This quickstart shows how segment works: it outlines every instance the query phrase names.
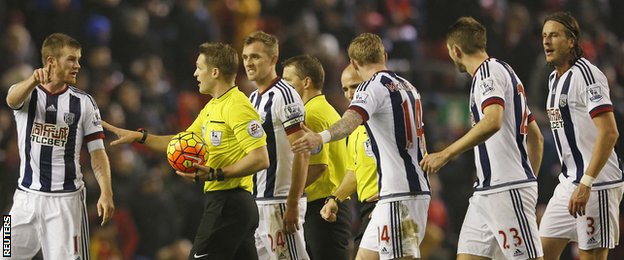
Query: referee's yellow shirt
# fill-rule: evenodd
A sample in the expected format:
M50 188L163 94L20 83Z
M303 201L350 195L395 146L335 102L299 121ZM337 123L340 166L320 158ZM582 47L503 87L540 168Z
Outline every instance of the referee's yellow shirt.
M365 128L362 124L349 136L347 147L348 147L347 170L355 172L357 187L357 194L360 201L364 201L378 193L376 160L372 151L371 144Z
M346 142L344 139L338 141L327 143L312 151L309 163L310 165L321 164L328 165L324 173L314 182L305 189L306 195L309 202L324 198L332 194L337 188L344 177L346 169L346 158L347 154L346 147ZM318 132L328 129L333 124L342 118L327 101L324 95L318 95L309 100L305 105L305 122L307 127L313 131Z
M201 133L208 145L209 158L207 164L210 167L216 169L231 165L237 162L251 151L255 149L266 145L266 136L262 128L260 117L246 96L237 87L233 87L221 96L210 100L202 110L194 122L187 130L196 133ZM223 181L205 181L204 186L204 192L233 189L240 187L251 192L253 187L252 175L239 178L229 178Z

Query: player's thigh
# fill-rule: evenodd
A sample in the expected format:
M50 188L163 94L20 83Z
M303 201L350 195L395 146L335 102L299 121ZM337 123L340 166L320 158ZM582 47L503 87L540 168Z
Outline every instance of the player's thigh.
M360 247L357 252L355 260L377 260L379 259L379 255L377 251L375 251L368 249Z
M428 209L430 196L414 196L407 199L396 201L378 202L372 214L372 218L361 242L360 247L378 252L381 259L392 259L404 257L420 257L419 245L424 237L426 226Z
M35 216L35 205L38 205L35 201L36 198L30 196L25 192L16 189L13 199L13 205L9 213L11 226L11 257L1 259L31 259L40 249L40 244L39 235L41 231L38 227L40 226L38 220Z
M470 204L460 236L460 244L458 248L458 254L467 254L492 258L500 251L508 259L530 259L542 256L542 247L539 237L535 209L537 198L537 187L526 187L484 195L476 195L471 198Z
M617 188L592 191L588 202L586 208L584 216L580 216L576 218L576 225L579 249L588 250L599 248L606 248L610 249L615 248L619 241L619 206L622 196L622 188Z
M259 226L255 234L256 240L256 245L260 259L264 259L262 255L267 254L272 259L280 259L283 257L290 259L308 259L304 236L304 229L306 209L306 199L302 198L299 202L299 222L300 228L294 233L290 234L285 232L283 225L283 219L286 209L286 203L259 204L258 208L260 216Z
M70 196L52 197L42 196L41 199L45 201L41 206L44 219L42 236L41 238L42 250L44 259L75 259L78 257L87 258L88 253L89 235L86 229L88 224L86 212L80 192Z
M564 239L568 241L577 241L576 225L576 221L573 216L570 215L568 208L570 197L573 191L573 187L571 187L565 183L559 183L548 203L545 211L541 219L539 227L539 234L542 239L547 238L553 238ZM544 245L544 251L550 251L555 249L549 248Z
M555 259L559 259L559 258L566 246L570 241L569 239L563 238L562 238L541 237L541 240L544 252L544 259L550 260Z

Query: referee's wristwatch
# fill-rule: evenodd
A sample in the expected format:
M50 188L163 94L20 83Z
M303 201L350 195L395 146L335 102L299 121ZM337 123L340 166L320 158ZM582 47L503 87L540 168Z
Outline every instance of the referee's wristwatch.
M326 196L325 203L326 205L329 200L333 200L338 204L342 203L341 202L336 196L332 195L331 195L327 197Z

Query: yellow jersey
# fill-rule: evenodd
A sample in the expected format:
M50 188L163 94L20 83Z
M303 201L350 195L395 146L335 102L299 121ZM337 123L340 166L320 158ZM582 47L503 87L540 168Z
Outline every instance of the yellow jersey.
M306 188L305 191L309 202L324 198L332 194L337 188L344 177L346 170L346 158L347 154L346 147L346 142L343 138L342 140L324 144L310 153L309 165L322 164L328 165L326 169L321 176ZM309 100L305 105L305 122L307 127L313 131L318 132L325 130L342 118L327 101L324 95L318 95Z
M251 151L255 149L266 145L266 136L261 126L260 117L244 93L240 91L237 87L233 87L218 98L213 98L207 103L193 123L187 130L196 133L200 133L208 145L208 149L209 157L206 165L215 169L231 165L237 162ZM229 178L223 181L205 181L204 186L204 192L233 189L240 187L251 192L253 187L252 175L239 178Z
M356 130L349 135L347 147L348 151L347 164L347 170L353 171L355 173L357 185L357 194L360 201L364 201L378 193L377 176L377 169L376 162L368 135L364 126L360 125Z

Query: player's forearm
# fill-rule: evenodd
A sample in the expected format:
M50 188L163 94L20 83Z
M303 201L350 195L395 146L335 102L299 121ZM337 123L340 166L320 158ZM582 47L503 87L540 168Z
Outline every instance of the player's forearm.
M333 194L335 196L341 201L343 201L356 191L357 187L357 183L356 179L355 174L353 171L347 170L347 171L343 179L340 184L336 190Z
M7 94L6 101L8 106L15 109L22 105L31 93L38 83L35 80L32 76L16 84L11 88Z
M112 189L111 174L109 159L104 149L99 149L91 153L91 162L94 174L98 183L102 195L112 197L113 195Z
M527 147L528 153L528 157L535 176L538 176L543 156L543 145L544 139L539 129L539 127L535 121L532 121L528 126Z
M327 164L316 164L314 165L309 165L307 173L307 175L305 187L307 187L313 183L319 178L320 178L327 168Z
M292 171L292 176L291 185L287 199L287 206L291 207L295 206L296 207L300 198L302 197L304 191L306 178L307 178L307 171L309 159L309 153L298 153L294 154Z
M344 114L342 118L334 124L328 129L331 135L331 141L336 141L345 138L350 134L363 122L363 118L356 112L352 110L347 110Z
M246 176L251 175L261 170L265 169L269 167L269 157L268 152L266 146L262 146L250 151L247 155L237 162L231 165L222 168L225 178L237 178Z
M467 133L444 150L449 153L451 159L456 157L460 154L486 141L498 131L501 127L498 127L486 117L478 123Z

